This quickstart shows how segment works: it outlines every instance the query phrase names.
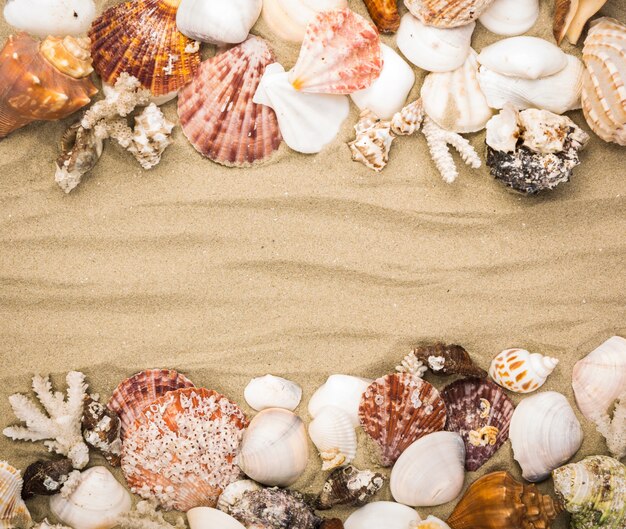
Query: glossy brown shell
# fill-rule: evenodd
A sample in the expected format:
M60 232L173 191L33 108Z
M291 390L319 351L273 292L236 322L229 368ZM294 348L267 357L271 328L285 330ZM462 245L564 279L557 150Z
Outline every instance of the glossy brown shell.
M397 0L363 0L374 23L380 32L385 33L393 33L399 28L400 20L397 4Z
M452 344L436 343L431 345L419 346L412 351L419 360L435 374L440 375L452 375L456 374L466 376L474 376L483 378L487 376L487 372L476 365L472 360L468 352L461 346Z

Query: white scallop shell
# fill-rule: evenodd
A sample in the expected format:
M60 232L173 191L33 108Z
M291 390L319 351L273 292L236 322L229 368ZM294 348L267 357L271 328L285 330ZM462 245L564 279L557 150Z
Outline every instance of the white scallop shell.
M189 510L186 514L190 529L245 529L245 526L229 515L219 510L208 507L196 507Z
M355 429L350 417L344 410L335 406L327 406L322 408L310 424L308 430L311 439L319 451L322 462L322 470L328 470L347 465L353 461L356 456L357 448L357 439Z
M433 72L444 72L454 70L464 63L470 51L471 38L475 27L475 22L455 28L440 28L425 25L408 12L402 17L396 38L396 43L399 49L410 62L423 69Z
M263 487L255 481L247 479L236 481L228 485L222 492L218 499L217 504L218 509L229 514L231 510L246 492L251 491L261 490Z
M371 529L375 528L394 529L408 529L413 523L421 521L419 514L413 509L405 505L388 501L376 501L368 504L354 511L347 519L344 524L344 529Z
M591 420L595 420L600 415L606 412L620 395L626 391L626 339L618 336L614 336L606 341L574 365L572 380L572 385L578 407L584 416Z
M513 413L509 433L515 458L522 468L523 477L527 480L533 482L541 481L549 477L551 471L567 462L579 449L583 440L583 432L581 426L565 396L557 392L547 391L528 397L520 402Z
M525 33L533 27L538 18L540 12L539 5L539 0L496 0L478 19L484 27L495 34L508 36L521 35Z
M517 393L530 393L541 387L559 363L558 359L527 351L523 349L514 348L503 351L492 360L489 370L489 374L496 383L504 388Z
M302 389L298 384L283 378L268 374L262 377L253 378L248 384L244 391L244 397L247 403L256 411L261 411L265 409L274 407L287 409L293 411L299 405L302 395Z
M421 90L422 101L426 114L443 129L459 133L475 132L484 128L494 112L487 103L478 81L478 67L475 53L472 49L464 64L454 71L439 73L430 73L426 78Z
M75 490L67 498L60 494L50 497L50 510L59 520L75 529L109 529L116 526L120 515L130 510L132 503L130 494L126 490L105 467L97 466L84 471L80 475L80 480Z
M263 411L253 418L244 434L238 458L238 465L249 477L262 484L272 486L288 486L294 483L306 468L308 460L308 441L305 426L301 419L290 411L278 408L270 408Z
M0 528L29 527L32 525L31 515L21 497L23 481L19 471L4 461L0 461Z
M393 497L397 502L415 507L430 507L444 504L456 498L460 493L463 487L465 472L465 449L462 437L456 432L439 431L429 434L419 439L409 446L400 456L393 467L390 478L390 486Z
M68 35L77 36L87 32L96 16L96 7L93 0L8 0L4 8L4 16L8 24L16 28L27 32L38 37L45 38L51 35L56 36L64 36Z
M308 410L311 417L315 418L321 409L327 406L336 406L342 409L350 416L352 423L355 427L360 424L359 413L359 408L362 395L369 385L373 382L372 380L348 375L336 374L328 377L327 381L313 394L308 404Z

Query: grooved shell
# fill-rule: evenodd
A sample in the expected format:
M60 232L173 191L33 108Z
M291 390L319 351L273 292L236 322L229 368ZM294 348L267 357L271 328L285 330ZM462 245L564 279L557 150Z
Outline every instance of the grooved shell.
M492 360L489 371L490 377L499 385L504 388L517 393L530 393L541 387L559 363L558 359L542 355L538 353L531 353L526 350L518 348L503 350Z
M353 512L347 519L344 524L345 529L370 529L375 528L396 529L406 529L416 522L422 521L419 514L413 509L405 505L389 501L376 501L368 504Z
M309 401L308 406L308 410L311 417L315 418L320 411L327 406L336 406L342 409L350 416L352 423L355 427L360 424L359 413L360 402L364 392L373 381L369 379L349 375L337 374L329 376L326 382L318 388Z
M310 438L318 449L322 462L322 470L330 470L351 463L356 456L357 448L357 439L355 430L350 418L345 411L334 406L327 406L320 411L309 425L308 429Z
M21 497L23 482L19 471L4 461L0 461L0 527L8 529L17 528L21 529L30 527L33 523L29 512Z
M314 504L315 508L319 510L329 509L337 505L361 506L367 504L372 497L381 489L384 483L384 479L382 475L368 470L360 470L349 464L348 466L334 470L327 479L321 491Z
M500 35L511 36L524 34L533 27L538 18L540 12L539 5L539 0L496 0L479 18L480 23L487 29L493 33Z
M406 6L412 14L424 23L428 25L446 28L462 26L466 25L476 20L495 0L403 0Z
M399 28L400 20L397 4L397 0L363 0L374 23L380 32L385 33L393 33Z

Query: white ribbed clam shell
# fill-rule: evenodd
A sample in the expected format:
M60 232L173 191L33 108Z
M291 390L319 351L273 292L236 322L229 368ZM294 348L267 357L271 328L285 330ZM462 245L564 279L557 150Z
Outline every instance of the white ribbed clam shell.
M328 377L327 381L315 392L309 401L308 406L308 410L311 417L315 418L321 409L327 406L336 406L342 409L350 416L352 423L355 427L360 424L359 415L359 408L362 395L373 380L348 375L336 374Z
M8 0L4 8L4 16L8 24L38 37L45 38L51 35L60 36L72 35L76 36L86 33L96 16L96 7L93 0Z
M208 507L196 507L189 510L186 514L190 529L245 529L245 526L229 515L219 510Z
M19 471L4 461L0 461L0 528L27 527L33 524L28 510L21 497L23 482Z
M387 501L376 501L368 504L354 511L347 519L344 524L344 529L408 529L412 523L421 521L419 514L414 509L398 503Z
M322 460L322 470L328 470L349 464L356 457L357 447L357 439L354 426L348 414L340 408L333 406L327 406L322 408L310 424L308 429L310 437L320 453Z
M247 403L254 409L258 411L274 407L287 409L292 411L299 405L302 395L302 389L298 384L283 378L268 374L262 377L253 378L248 384L244 391L244 397Z
M492 360L489 370L489 374L496 383L504 388L517 393L529 393L536 390L542 386L558 364L559 360L555 358L544 356L538 353L531 353L525 349L514 348L503 351Z
M262 486L253 480L246 479L242 480L236 481L228 485L222 492L218 499L217 504L218 509L229 514L231 510L234 506L243 496L247 491L254 491L262 489Z
M490 31L496 34L510 36L525 34L535 23L539 15L539 0L496 0L479 18L480 23Z

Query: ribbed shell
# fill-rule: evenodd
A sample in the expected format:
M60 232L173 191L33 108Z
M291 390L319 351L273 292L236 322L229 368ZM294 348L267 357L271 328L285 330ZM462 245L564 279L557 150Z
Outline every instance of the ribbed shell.
M243 43L202 63L197 75L180 93L178 103L178 113L183 131L195 149L208 158L220 164L231 166L244 166L265 160L279 147L282 140L275 113L270 107L253 103L253 98L266 67L276 60L265 40L252 36Z
M380 32L385 33L393 33L398 29L400 22L400 18L397 5L397 0L363 0L373 21Z
M429 433L442 430L446 422L446 410L444 402L435 387L415 375L404 373L395 373L375 380L365 391L362 397L359 410L360 423L369 436L378 444L382 452L382 465L391 466L408 446L421 437Z
M500 386L511 391L519 393L529 393L541 387L558 364L558 360L538 353L531 353L523 349L514 348L505 350L495 357L490 366L489 373L492 379Z
M586 69L583 76L582 104L585 117L592 130L603 140L626 146L626 26L615 19L605 17L593 23L584 44L583 59Z
M513 403L497 385L487 380L475 378L469 378L454 382L446 387L441 394L446 406L447 414L446 430L456 432L462 436L465 446L466 470L474 471L481 467L504 443L508 438L509 427L514 409ZM497 433L494 429L488 442L478 442L482 435L487 435L489 427L497 428Z
M33 524L28 510L21 498L21 493L23 482L19 471L4 461L0 461L0 528L7 529L29 527Z
M462 26L476 20L495 0L405 0L404 3L411 13L425 24L444 28L448 28Z
M135 77L157 97L177 92L193 77L200 63L200 56L197 43L185 36L176 29L176 13L180 0L134 0L112 6L93 22L89 34L92 41L91 50L95 70L107 84L114 85L118 77L124 71Z

